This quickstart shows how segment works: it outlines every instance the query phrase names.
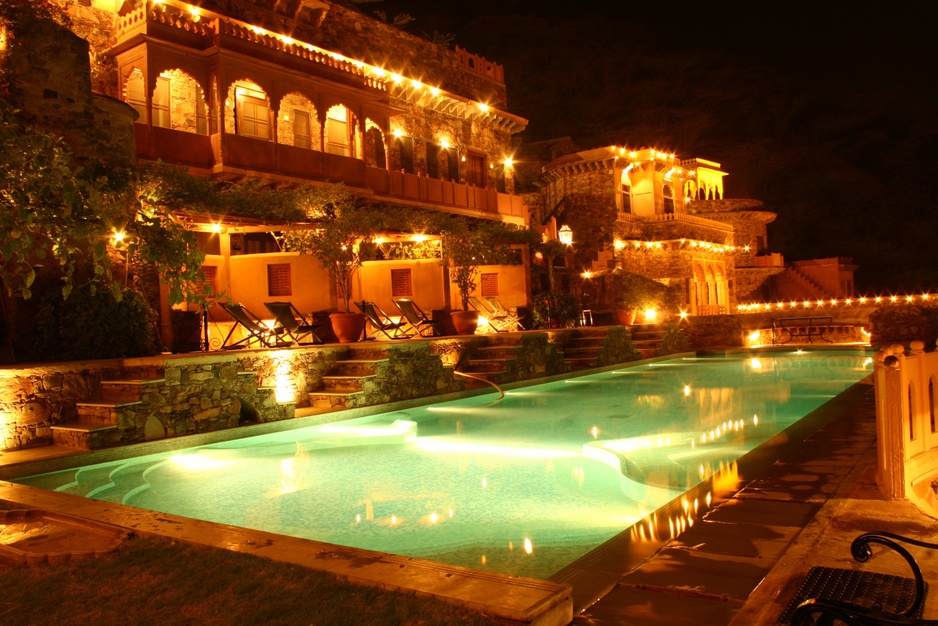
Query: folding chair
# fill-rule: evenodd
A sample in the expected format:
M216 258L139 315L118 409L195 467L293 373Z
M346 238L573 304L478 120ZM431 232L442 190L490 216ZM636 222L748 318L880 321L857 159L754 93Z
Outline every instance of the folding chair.
M485 299L492 307L495 312L507 322L511 331L523 330L523 327L520 322L520 318L514 314L501 303L496 296L489 296Z
M426 315L414 301L407 298L396 298L392 300L408 323L418 335L425 336L436 336L441 334L437 326L439 322L431 319ZM424 335L426 331L430 331L428 335Z
M282 329L283 336L287 337L294 343L298 345L305 345L322 343L321 339L316 335L315 330L319 325L309 323L291 302L265 302L264 305L274 317L277 325L274 330Z
M361 301L363 302L356 302L356 306L362 311L376 332L382 333L389 339L404 339L412 337L403 329L409 325L406 319L395 322L386 314L373 302Z
M290 344L282 339L283 331L269 328L241 304L233 302L219 302L223 309L236 321L222 344L221 349L234 349L249 346L251 342L256 341L265 347L272 348ZM230 344L228 343L239 326L247 332L247 336Z
M484 318L486 324L495 332L506 332L511 329L505 319L498 314L489 304L474 296L470 296L469 301L470 305L480 313L480 324Z

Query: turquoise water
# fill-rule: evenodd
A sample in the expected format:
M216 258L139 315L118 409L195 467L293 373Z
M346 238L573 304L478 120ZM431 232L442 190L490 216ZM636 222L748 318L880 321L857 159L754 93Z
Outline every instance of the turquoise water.
M17 482L179 515L505 573L544 578L620 532L793 423L871 372L872 364L862 351L828 351L813 353L785 352L757 356L679 358L510 391L501 401L490 395L357 419L26 478Z

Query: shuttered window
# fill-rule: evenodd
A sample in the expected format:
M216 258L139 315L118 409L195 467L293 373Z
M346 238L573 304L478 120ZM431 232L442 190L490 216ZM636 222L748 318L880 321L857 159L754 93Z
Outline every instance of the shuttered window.
M391 272L392 297L413 297L412 274L410 269L392 269Z
M290 264L270 264L267 266L268 282L268 296L292 296L291 268Z

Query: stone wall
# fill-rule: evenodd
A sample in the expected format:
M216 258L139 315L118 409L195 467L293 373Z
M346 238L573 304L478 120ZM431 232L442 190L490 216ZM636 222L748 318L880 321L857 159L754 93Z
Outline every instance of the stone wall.
M689 317L686 321L685 334L693 349L701 349L717 347L738 347L743 345L744 325L739 316L722 315L718 316L699 316Z
M906 304L878 308L869 315L872 336L871 345L881 346L893 344L908 344L915 340L923 342L927 350L932 350L935 346L938 339L938 306L929 306Z

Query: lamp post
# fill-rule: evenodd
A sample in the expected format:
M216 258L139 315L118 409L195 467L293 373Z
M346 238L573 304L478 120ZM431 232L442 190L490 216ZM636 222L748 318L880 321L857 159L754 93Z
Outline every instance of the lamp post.
M565 224L559 230L557 234L559 241L564 244L570 246L573 242L573 235L572 231L569 226Z

